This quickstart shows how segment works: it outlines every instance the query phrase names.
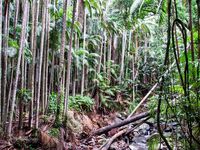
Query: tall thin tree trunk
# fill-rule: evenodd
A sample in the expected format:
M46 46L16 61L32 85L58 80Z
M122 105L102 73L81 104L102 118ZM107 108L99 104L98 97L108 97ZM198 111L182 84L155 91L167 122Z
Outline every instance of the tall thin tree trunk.
M18 81L20 72L20 67L22 54L25 43L26 27L27 23L28 9L28 0L25 0L25 3L23 11L22 26L20 41L20 46L18 56L16 72L15 83L14 81L13 92L11 105L11 109L9 118L8 131L7 130L8 134L8 137L10 137L12 129L12 121L13 119L14 107L16 99L16 94L18 85Z
M40 92L41 88L41 74L42 68L43 58L44 46L44 42L45 28L46 12L46 6L47 8L46 0L44 0L43 3L42 19L42 29L41 34L40 49L39 63L38 74L38 81L37 92L36 107L36 114L35 123L35 127L38 128L39 120L39 111L40 107L38 106L40 106L41 90Z
M147 57L147 51L148 45L147 47L148 42L147 44L148 40L147 42L147 37L145 37L145 41L144 50L144 66L146 69ZM147 74L145 73L143 77L143 83L145 83L146 85L147 81Z
M55 62L54 51L52 53L52 60L51 65L50 78L50 83L49 94L53 91L53 87L54 87L53 83L54 77L54 66Z
M32 62L29 67L29 86L28 84L30 91L31 89L31 98L29 106L29 128L33 127L32 126L33 118L33 104L35 97L35 66L36 55L37 41L37 31L36 33L37 29L38 20L39 10L39 6L40 2L35 0L32 3L32 24L31 29L32 27L31 32L31 46L32 58Z
M45 31L44 44L43 59L41 77L42 81L41 82L41 103L42 101L41 108L41 114L44 115L45 111L45 89L46 75L46 66L47 68L46 63L47 52L46 49L47 51L46 47L47 43L46 36L47 35L46 32L46 23L47 23L45 19Z
M189 23L190 33L191 43L191 47L192 61L194 64L195 57L194 48L194 44L193 31L193 27L192 12L192 3L191 5L192 1L193 0L188 0L189 8ZM194 73L195 69L194 71L195 67L193 63L192 65L192 76L194 81L195 77L195 71Z
M62 26L61 45L60 56L59 71L59 75L58 80L59 78L58 94L57 107L56 118L55 122L57 123L59 122L61 107L60 109L61 104L62 100L61 102L63 96L64 96L63 82L64 66L64 57L66 36L66 21L67 5L67 0L63 0L63 11Z
M19 116L18 129L21 130L23 125L22 122L23 124L23 106L24 108L23 103L23 98L21 98L23 97L19 98ZM21 60L22 58L21 63L21 84L20 87L22 91L24 88L24 76L25 78L24 73L24 48L22 51L22 56Z
M106 71L106 59L107 45L107 36L105 31L104 33L104 52L103 57L104 55L103 60L103 70L105 74Z
M12 93L13 85L14 71L14 69L12 69L11 74L10 81L9 94L8 92L7 104L5 110L6 108L5 113L5 122L6 122L8 118L7 118L9 110L11 97ZM12 58L11 66L13 67L14 66L14 62L15 62ZM4 129L6 129L6 125L5 123Z
M114 65L116 62L116 51L118 44L118 36L115 34L113 38L113 42L112 53L112 58Z
M72 94L73 98L76 94L76 86L77 74L76 75L77 71L77 62L73 63L75 64L74 69L74 73L73 77L72 81L73 79L73 85ZM76 60L75 59L75 61L76 61Z
M124 77L131 79L132 77L130 73L129 72L129 66L131 69L131 63L132 65L131 61L128 60L126 61L127 65L125 68L126 68L126 76ZM127 57L131 56L130 55L131 44L132 40L131 42L132 38L132 32L130 29L128 36L128 45L127 43L128 47L128 56Z
M49 0L46 0L46 11L45 26L45 36L44 51L44 56L43 60L44 59L43 63L42 78L43 78L42 81L42 114L44 114L46 109L46 94L47 96L46 89L46 84L48 76L49 75L46 75L47 72L46 71L48 67L48 62L47 64L48 60L48 31L47 27L48 29L47 23L48 25L48 17L49 19L48 8Z
M109 46L107 58L108 65L107 68L107 73L108 79L110 82L111 78L111 59L112 45L112 35L110 34Z
M139 71L139 63L138 59L139 61L138 50L139 45L138 42L138 38L139 37L135 36L135 51L134 56L135 58L134 59L135 65L137 65L137 68L134 69L135 74L134 72L134 77L133 82L135 82ZM135 92L133 93L137 93L137 87L135 84L134 89ZM137 64L136 63L137 61Z
M197 5L198 17L199 18L198 21L198 58L200 62L200 0L196 0Z
M74 65L74 69L73 71L74 75L73 73L72 84L72 96L75 96L76 94L76 88L77 76L78 62L78 58L75 58ZM79 6L82 5L83 1L81 0L77 0L76 12L75 16L75 20L78 21L79 17ZM74 43L75 50L78 50L79 46L79 42L78 35L79 34L75 33L74 37L74 41L75 45Z
M81 82L81 95L83 96L85 85L84 87L85 83L85 66L84 61L83 59L83 63L82 61L82 67ZM83 48L85 51L86 45L86 22L87 16L85 8L84 11L84 19L83 23L84 21L83 32ZM85 55L83 55L83 58L84 59L85 59Z
M2 85L2 95L3 93L1 101L2 104L1 107L1 117L4 123L5 119L4 111L5 109L5 105L7 94L7 60L8 62L7 57L8 57L7 54L8 45L9 33L9 29L8 31L9 25L9 6L10 2L7 0L6 0L4 6L5 12L4 21L3 32L4 36L3 41L3 60L2 64L3 62L2 68L3 66L2 72L2 76L3 80Z
M47 43L46 38L46 33L45 35L44 49L42 68L42 76L41 74L42 82L41 80L42 84L41 91L42 91L41 96L41 103L42 101L41 108L42 106L41 110L41 114L44 115L45 111L45 89L46 75L46 66L47 68L46 63L47 52L46 49L46 41Z
M127 32L125 31L123 31L122 42L122 52L121 57L121 61L120 65L121 64L120 71L119 80L121 84L122 81L123 76L124 78L124 62L125 56L126 44L126 40Z
M132 89L133 87L132 92L132 99L134 103L135 99L135 54L132 54L132 75L133 85ZM129 36L129 42L128 49L130 52L131 47L132 37L132 31L130 31Z
M72 19L71 30L69 42L69 48L67 60L68 60L67 65L67 70L66 85L66 93L64 105L64 114L65 116L68 110L68 106L69 94L70 81L71 65L72 57L71 59L72 55L72 41L73 35L74 23L75 19L76 5L77 0L74 0L73 7L73 15Z
M132 76L133 84L132 97L133 103L135 100L135 54L133 54L132 59Z
M77 74L78 70L77 72L78 68L78 58L75 58L74 69L73 81L73 85L72 96L75 96L76 94L77 80ZM75 45L76 51L79 47L79 41L77 33L75 36Z
M2 52L2 0L0 0L0 99L1 99L2 99L1 94L1 84L2 70L2 64L1 66L2 60L2 56L1 58ZM1 104L0 108L0 115L2 112L2 108L1 105L2 107L3 103L1 103L1 100L0 100L0 104ZM1 114L0 116L0 125L2 121L2 119Z
M48 83L49 74L48 73L49 67L48 62L49 54L48 50L49 51L50 32L49 34L50 30L50 18L51 20L50 16L49 7L47 10L47 16L46 20L47 18L46 22L47 20L46 27L46 41L47 39L46 45L46 49L47 53L46 58L46 70L44 71L46 71L45 75L46 73L45 84L45 110L47 110L48 100L48 87L50 87ZM47 4L49 4L51 0L47 0Z
M15 13L14 26L14 36L16 36L16 28L18 20L19 12L19 0L16 0L15 3L16 10Z
M102 35L102 39L100 49L100 54L98 55L100 55L97 69L97 74L99 74L101 70L102 59L103 53L103 49L104 37Z
M84 82L85 91L87 91L89 83L88 81L89 73L89 68L86 64L85 66L85 84Z
M5 112L4 116L5 116L4 122L8 121L7 120L8 113L10 104L11 95L12 93L13 83L14 69L11 69L10 85L7 99L5 108L4 112ZM14 39L16 39L16 29L18 20L19 12L19 0L16 0L15 3L16 11L15 11L14 26ZM11 68L13 68L14 62L15 62L13 58L11 58ZM6 125L5 123L4 129L6 129Z

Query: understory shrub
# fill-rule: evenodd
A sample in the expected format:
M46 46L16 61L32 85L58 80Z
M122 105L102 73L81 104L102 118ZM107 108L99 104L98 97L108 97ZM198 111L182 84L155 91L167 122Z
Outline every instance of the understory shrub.
M73 109L77 111L85 111L87 112L92 111L92 108L94 104L94 100L88 96L84 96L78 95L76 96L72 97L74 96L69 97L69 108Z

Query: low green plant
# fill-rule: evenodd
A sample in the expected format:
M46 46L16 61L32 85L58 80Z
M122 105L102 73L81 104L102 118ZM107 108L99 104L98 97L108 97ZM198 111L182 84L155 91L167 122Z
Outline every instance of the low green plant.
M92 108L94 104L94 100L88 96L84 96L78 95L73 97L72 95L69 99L69 108L73 109L77 111L85 111L89 112L87 111L92 111Z

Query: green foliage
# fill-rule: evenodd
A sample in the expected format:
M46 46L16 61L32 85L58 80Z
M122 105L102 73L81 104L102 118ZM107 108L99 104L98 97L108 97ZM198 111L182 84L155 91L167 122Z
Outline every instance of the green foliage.
M49 96L49 104L48 111L51 113L56 113L57 105L57 94L54 92L52 92ZM62 104L62 103L61 102L61 104Z
M11 47L15 48L16 49L20 48L19 47L18 42L17 44L17 40L16 40L9 38L8 42L8 46Z
M137 8L141 8L142 4L144 1L145 0L135 0L131 6L130 10L130 14L131 14L135 12Z
M152 109L156 108L158 99L159 98L158 95L155 95L151 97L147 103L148 105L146 106L150 109L148 110L154 110Z
M200 141L200 126L196 124L195 124L192 129L193 134L195 138L199 141ZM199 146L198 143L196 146L195 144L196 149L200 148L197 146Z
M122 83L121 84L117 83L119 82L118 79L119 69L120 69L119 65L113 63L113 61L108 61L106 64L107 68L108 66L110 70L110 80L108 77L107 73L102 73L94 75L96 76L92 76L93 78L93 83L97 84L98 89L99 89L101 94L107 99L113 101L111 100L115 100L117 93L122 93L123 97L125 96L126 101L128 97L128 100L131 96L131 90L130 86L132 83L130 79L124 79Z
M94 84L100 98L100 108L111 110L117 110L121 109L124 101L132 99L133 89L134 85L136 90L135 95L135 101L130 101L129 110L130 113L136 107L140 100L160 78L165 68L163 62L165 58L165 54L167 37L167 21L168 1L164 0L98 0L83 0L86 17L86 35L84 35L82 21L84 14L82 7L75 17L72 42L72 66L67 71L70 69L73 80L80 80L84 67L88 81L88 89L85 89L85 93L91 91ZM187 45L184 45L180 29L176 28L177 41L180 53L180 70L183 77L188 83L188 88L186 91L181 84L177 68L173 68L165 77L165 82L163 82L163 90L161 91L157 88L147 102L147 107L153 115L160 99L161 101L161 121L175 121L181 125L183 121L185 126L190 126L193 131L195 137L199 140L199 127L200 113L199 90L200 84L197 78L193 79L193 74L199 74L197 57L198 53L198 21L196 1L192 1L192 12L193 28L190 32L189 26L188 1L177 0L172 2L171 9L171 24L174 19L178 18L183 22L187 35ZM62 27L63 9L63 0L56 0L48 4L49 15L46 15L46 19L45 32L47 31L49 20L50 28L50 35L45 33L44 48L47 53L47 66L48 74L43 66L42 73L47 76L53 86L57 86L57 80L60 61L60 51ZM13 26L17 16L14 16L17 5L13 1L9 1L8 36L4 28L3 33L2 53L2 57L6 53L9 59L2 59L3 74L2 77L6 74L7 84L11 83L11 71L14 71L14 78L16 73L16 58L18 55L22 25L23 12L21 10L23 3L18 4L20 9L16 27ZM25 41L23 49L24 62L26 71L30 71L29 64L32 60L32 54L30 48L32 37L31 29L33 24L32 19L32 11L29 11L29 19L26 30ZM77 111L92 111L94 104L94 100L88 96L82 96L69 97L69 107ZM66 65L68 44L71 31L73 8L72 3L67 6L67 10L65 56L64 65ZM58 107L62 113L64 99L62 94L60 105L57 106L58 93L52 92L49 96L48 112L55 114ZM33 31L36 32L36 65L35 69L38 65L40 42L42 27L42 18L38 17L37 25ZM17 97L26 105L31 100L32 92L24 88L17 91ZM119 79L120 69L121 64L118 64L121 58L122 42L126 39L124 67L124 76ZM190 33L193 30L194 40L195 62L192 61L191 44L191 40ZM158 137L153 137L149 142L149 149L157 149ZM187 46L188 68L189 76L187 80L185 71L186 67L186 60L184 52L184 46ZM50 129L50 135L57 137L60 131L57 128ZM169 65L174 61L174 55L170 44ZM110 47L112 51L112 60L107 61L108 51ZM42 9L44 2L39 7L39 15L44 13ZM97 75L97 65L100 65L100 73ZM128 34L124 36L123 32L130 33L129 41ZM3 27L6 25L5 18L3 18ZM32 3L29 9L35 11L33 7ZM177 7L177 16L175 13L175 3ZM135 57L135 64L132 64L133 57ZM121 98L119 101L116 100L120 94ZM34 75L38 76L37 68ZM86 44L83 50L83 40ZM133 69L136 77L133 79ZM103 61L99 64L99 57ZM10 85L4 85L8 89ZM171 35L176 34L171 31ZM61 124L58 119L57 124ZM43 118L44 122L48 120ZM5 41L8 40L8 45Z
M15 57L18 51L19 46L17 42L17 40L14 40L10 38L8 40L8 46L9 46L7 50L7 53L9 57Z
M50 41L54 41L52 42L50 42L50 48L55 51L59 49L60 45L61 42L59 36L60 38L60 34L58 29L57 28L53 28L53 30L51 30L50 35Z
M69 108L73 109L77 111L85 111L87 112L92 111L92 108L94 104L94 100L87 96L82 96L78 95L74 97L71 96L69 99Z
M106 109L110 111L114 111L112 110L117 111L124 111L124 106L119 102L118 102L114 99L113 98L113 97L105 95L102 94L104 93L100 93L100 98L101 100L100 105L100 109Z
M55 114L57 110L57 104L58 94L54 92L53 92L49 95L49 99L48 112L50 113L54 113ZM60 112L64 111L63 110L64 106L63 107L64 103L64 98L62 95L61 99L60 106L59 104Z
M100 108L106 108L110 110L117 110L119 111L124 110L123 107L122 102L116 101L116 98L118 94L123 93L122 96L123 97L126 93L125 91L124 93L122 92L126 90L126 88L122 87L119 85L111 85L110 80L103 74L97 74L97 78L92 81L95 82L96 82L100 93ZM114 69L111 69L111 74L114 79L116 74Z
M130 114L136 107L138 103L135 99L134 101L131 102L128 109L128 113Z
M28 41L26 39L24 50L24 55L25 59L29 64L32 60L32 53L29 47Z
M59 128L51 128L48 133L50 136L58 138L60 131L59 133Z
M178 85L174 85L172 88L173 91L178 93L179 94L184 94L184 91L182 86Z
M152 135L147 141L148 146L148 150L154 150L159 149L160 142L160 138L159 134L156 133Z
M102 10L100 6L102 6L100 4L100 0L84 0L84 5L87 10L88 10L91 17L93 16L95 10L98 14L102 15L100 14L102 14Z
M20 100L21 99L24 104L27 104L31 99L31 91L28 89L23 88L19 90L18 89L17 96Z

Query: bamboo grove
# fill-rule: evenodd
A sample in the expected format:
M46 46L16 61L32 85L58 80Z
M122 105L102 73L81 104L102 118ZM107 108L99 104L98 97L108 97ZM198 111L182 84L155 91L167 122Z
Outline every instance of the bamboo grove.
M162 132L160 125L162 119L167 120L167 112L166 107L172 111L171 115L175 117L180 124L187 125L185 136L191 148L193 143L199 145L200 140L196 138L193 131L195 127L199 127L199 105L199 82L200 38L200 0L182 0L125 0L14 0L0 0L0 95L1 99L0 116L0 123L3 130L9 138L14 133L13 122L17 122L18 129L21 130L25 127L38 129L40 125L40 116L53 113L55 120L55 126L61 126L67 119L67 113L71 106L76 104L75 98L80 97L89 97L93 99L95 104L92 110L99 112L103 110L113 101L121 99L127 99L131 107L140 102L140 98L146 95L153 85L153 90L158 89L155 93L156 105L153 109L157 108L157 124L159 133L169 149L172 149ZM179 110L182 115L177 115L177 109ZM186 121L180 120L186 117ZM53 112L50 111L53 106Z

